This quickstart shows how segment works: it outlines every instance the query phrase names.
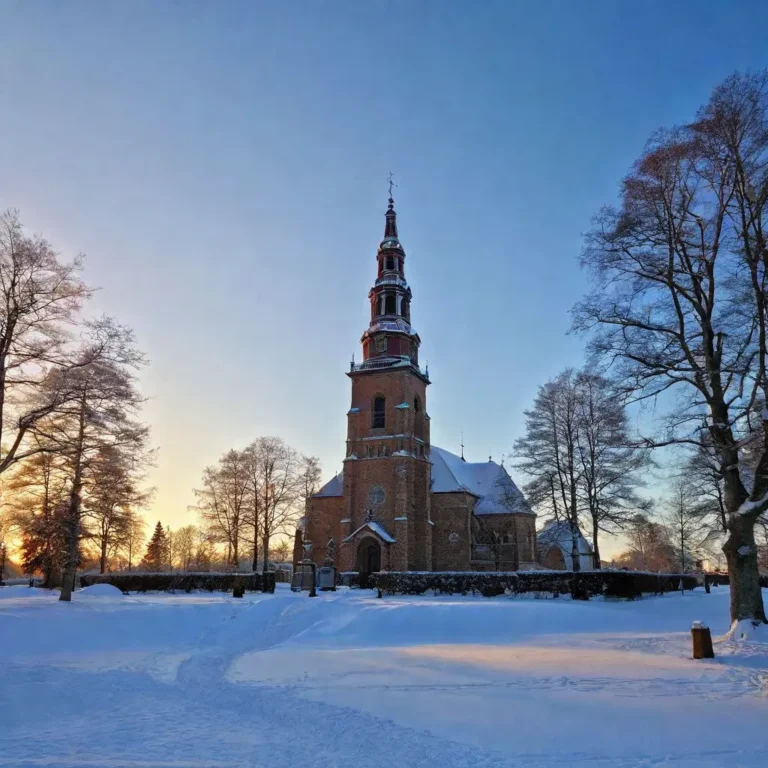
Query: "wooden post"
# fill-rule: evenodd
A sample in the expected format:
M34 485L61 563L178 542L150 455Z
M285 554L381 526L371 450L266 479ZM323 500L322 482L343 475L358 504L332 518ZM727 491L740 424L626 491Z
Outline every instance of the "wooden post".
M712 642L710 629L704 625L699 621L694 621L691 629L693 650L693 659L715 658Z

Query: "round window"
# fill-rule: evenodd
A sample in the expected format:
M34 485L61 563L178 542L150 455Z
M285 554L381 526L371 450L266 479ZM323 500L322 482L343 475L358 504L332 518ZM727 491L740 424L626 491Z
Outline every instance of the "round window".
M382 486L375 486L370 489L369 495L369 500L371 504L376 505L380 505L384 503L385 497L385 492Z
M459 542L460 538L459 536L456 532L452 532L449 536L448 539L451 544L455 544Z

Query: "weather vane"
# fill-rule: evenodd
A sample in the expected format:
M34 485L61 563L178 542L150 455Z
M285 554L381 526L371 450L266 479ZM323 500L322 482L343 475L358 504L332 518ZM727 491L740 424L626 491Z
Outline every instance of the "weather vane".
M392 194L393 188L398 186L393 181L393 175L391 171L390 172L388 177L389 191L389 198L392 198Z

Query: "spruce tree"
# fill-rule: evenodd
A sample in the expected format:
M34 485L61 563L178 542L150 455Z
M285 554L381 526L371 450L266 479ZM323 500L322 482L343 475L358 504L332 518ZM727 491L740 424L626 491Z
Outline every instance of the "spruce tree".
M165 531L160 521L158 521L147 547L144 563L146 570L161 571L165 562L165 558L167 551L167 541Z

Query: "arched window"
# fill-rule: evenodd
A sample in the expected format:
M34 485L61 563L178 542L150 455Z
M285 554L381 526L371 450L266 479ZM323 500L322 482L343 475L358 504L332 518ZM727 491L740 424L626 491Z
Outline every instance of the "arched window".
M406 320L410 321L410 304L408 300L404 299L402 303L402 313Z
M385 428L385 400L384 396L378 396L374 398L373 408L372 427L375 428Z
M418 395L417 394L414 398L414 411L417 413L421 411L421 401Z
M387 294L385 298L385 314L396 314L396 294Z
M386 258L386 265L385 269L389 271L391 271L395 269L395 263L393 257L392 258L391 256Z

